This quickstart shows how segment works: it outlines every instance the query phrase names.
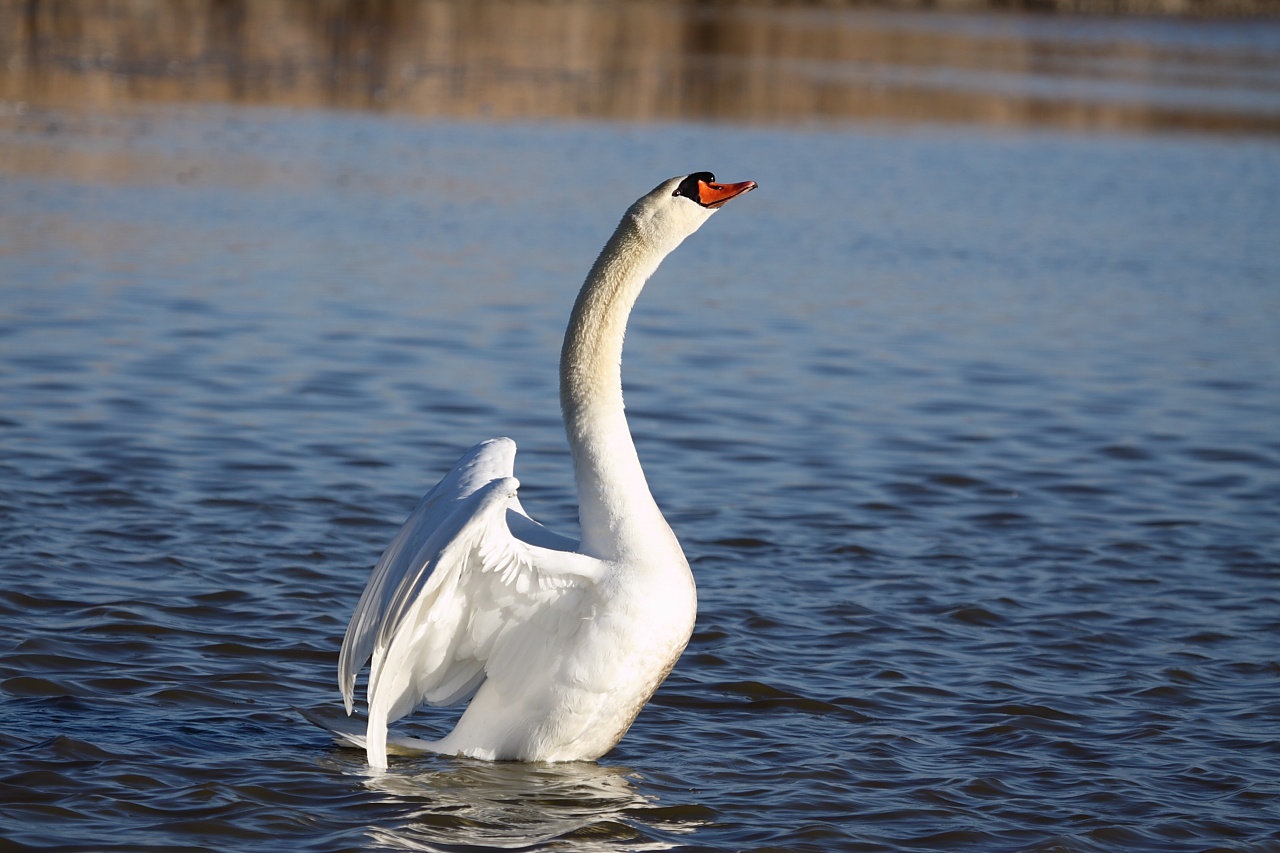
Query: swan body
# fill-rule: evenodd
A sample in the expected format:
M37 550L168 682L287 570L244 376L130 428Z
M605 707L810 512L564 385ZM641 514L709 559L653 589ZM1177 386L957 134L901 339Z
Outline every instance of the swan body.
M722 185L706 172L667 180L631 206L593 266L577 298L565 336L560 365L560 396L580 504L581 541L555 534L531 519L520 504L514 471L515 443L507 438L491 439L473 447L421 501L378 561L350 621L340 653L339 682L348 715L352 713L355 676L369 660L367 731L337 733L365 750L371 767L387 767L388 725L424 704L448 705L471 701L453 730L439 741L390 737L390 747L498 760L545 761L596 760L620 740L681 654L692 632L696 608L695 584L683 552L650 493L624 414L620 370L625 325L638 294L663 259L729 199L755 188L754 182Z

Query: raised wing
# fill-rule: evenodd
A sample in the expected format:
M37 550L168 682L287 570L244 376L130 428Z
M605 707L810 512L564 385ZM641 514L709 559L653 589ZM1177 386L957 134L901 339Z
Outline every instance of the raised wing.
M348 627L339 662L339 677L347 712L352 711L355 675L370 657L368 750L374 766L385 766L386 725L425 703L444 705L466 700L493 671L519 671L524 648L545 647L545 642L529 643L531 630L542 639L571 634L580 620L580 600L601 566L596 559L551 546L575 544L544 529L524 515L516 497L518 482L512 476L515 446L509 439L497 439L477 445L423 498L377 564ZM521 527L519 538L512 527Z
M349 623L339 657L339 684L348 716L353 712L353 697L356 674L370 658L389 603L408 574L422 567L412 562L427 540L458 508L458 504L488 482L513 475L515 444L509 439L501 438L487 441L475 446L460 458L449 473L422 498L376 564Z

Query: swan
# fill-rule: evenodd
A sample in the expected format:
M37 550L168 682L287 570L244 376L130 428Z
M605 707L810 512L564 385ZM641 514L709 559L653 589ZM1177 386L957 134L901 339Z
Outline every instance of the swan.
M589 272L573 306L560 358L560 398L579 500L580 541L556 534L531 519L520 504L514 470L515 442L504 437L476 444L420 501L375 566L351 618L339 655L339 684L348 716L352 713L356 675L369 662L366 731L334 729L335 735L365 749L369 766L386 769L388 746L489 760L561 762L598 759L616 745L682 653L692 633L696 609L695 585L687 560L651 494L625 418L620 369L626 323L637 296L663 259L728 201L757 187L755 181L721 184L707 171L667 180L630 206ZM388 725L425 704L451 705L470 701L452 731L438 741L388 736Z

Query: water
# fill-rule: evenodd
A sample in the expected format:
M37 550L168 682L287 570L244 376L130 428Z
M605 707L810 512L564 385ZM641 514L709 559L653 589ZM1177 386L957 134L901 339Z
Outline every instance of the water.
M770 130L736 126L468 122L277 108L138 105L107 112L32 107L0 123L0 613L6 627L0 659L0 835L7 849L446 850L1280 850L1280 249L1280 150L1266 137L1003 134L927 125ZM574 528L574 499L554 388L559 336L580 279L627 203L667 176L701 168L762 187L719 213L670 260L643 295L628 338L625 378L633 429L654 490L690 557L701 593L697 630L685 656L618 748L598 763L545 767L401 757L381 776L294 711L339 707L335 670L341 635L373 561L418 497L474 441L511 434L526 507L554 528ZM449 726L450 714L423 711L403 727L426 736Z

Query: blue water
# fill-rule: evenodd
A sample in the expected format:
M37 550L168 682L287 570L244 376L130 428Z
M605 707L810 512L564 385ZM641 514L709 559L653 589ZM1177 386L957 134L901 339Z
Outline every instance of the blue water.
M32 111L0 122L0 606L6 628L0 659L0 835L9 849L446 850L1275 850L1280 839L1280 147L1260 138L989 133L927 126L765 131L734 127L471 123L235 107L140 107L114 114ZM401 757L380 777L294 711L337 708L336 651L371 564L422 492L473 442L511 434L526 508L550 526L572 532L576 513L554 382L560 335L580 279L628 203L664 178L702 168L761 188L722 211L669 260L642 296L628 338L624 371L631 422L653 490L689 554L699 586L699 623L688 652L619 747L598 764L529 766ZM449 726L450 713L423 711L404 726L427 736Z

